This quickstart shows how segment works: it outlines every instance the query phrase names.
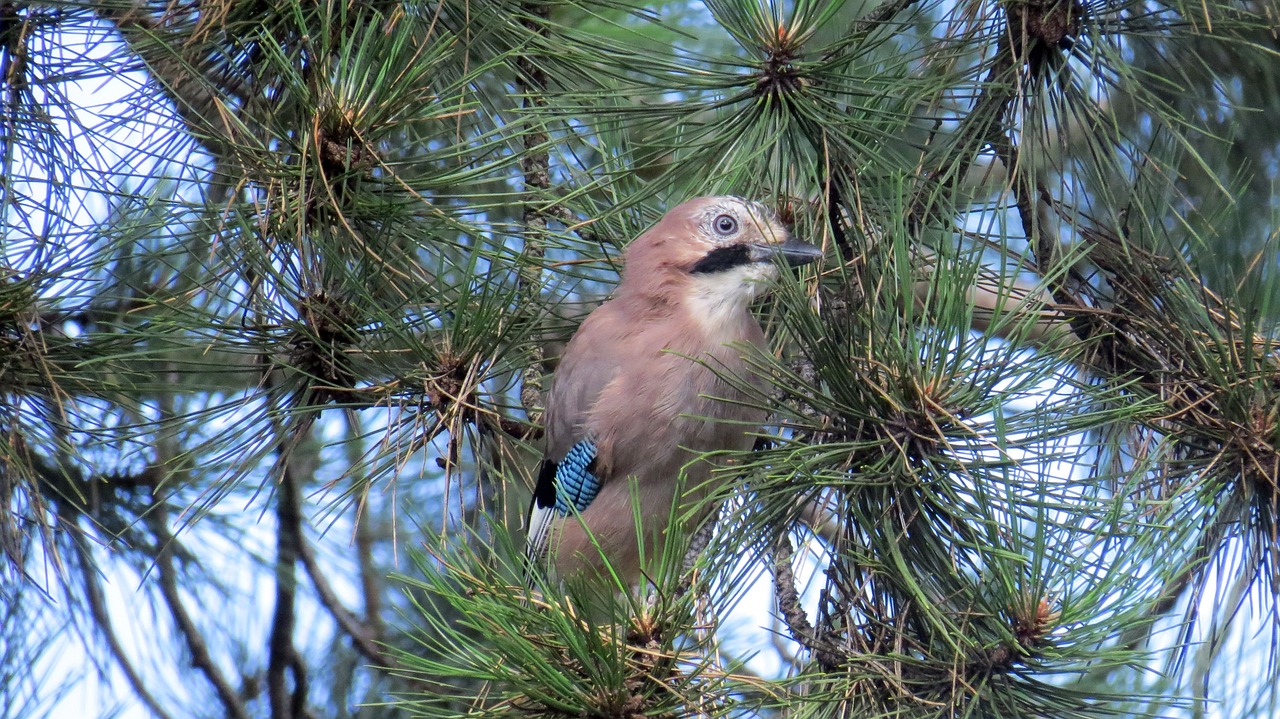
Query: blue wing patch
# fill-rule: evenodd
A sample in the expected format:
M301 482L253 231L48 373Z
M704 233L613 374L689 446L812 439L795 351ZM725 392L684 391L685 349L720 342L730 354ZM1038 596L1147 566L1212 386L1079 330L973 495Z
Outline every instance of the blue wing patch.
M600 481L594 474L597 451L595 443L589 439L584 439L573 446L556 467L554 478L556 491L555 500L555 509L562 515L569 515L571 505L579 512L585 511L600 491Z
M556 517L570 514L570 507L576 508L578 512L585 511L599 492L601 484L595 474L597 449L593 440L583 439L573 446L559 463L547 459L542 463L526 523L528 532L526 548L526 555L531 561L540 557L545 550L553 521Z

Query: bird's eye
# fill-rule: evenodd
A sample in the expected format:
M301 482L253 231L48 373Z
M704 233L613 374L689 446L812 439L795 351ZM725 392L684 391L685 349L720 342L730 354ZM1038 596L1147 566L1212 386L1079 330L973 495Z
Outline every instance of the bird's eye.
M721 214L714 219L713 226L716 233L722 236L728 236L737 232L738 228L738 222L733 216L726 214Z

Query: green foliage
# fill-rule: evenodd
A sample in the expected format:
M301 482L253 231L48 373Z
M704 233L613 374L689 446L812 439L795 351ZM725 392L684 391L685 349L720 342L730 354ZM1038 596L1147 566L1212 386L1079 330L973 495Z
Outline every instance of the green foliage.
M414 557L420 579L406 579L417 615L426 618L426 625L414 635L418 643L400 657L414 688L405 694L406 706L414 716L456 716L462 711L475 716L501 716L513 712L583 716L675 715L692 705L717 714L740 708L733 693L752 683L719 667L707 647L708 632L699 632L700 639L686 632L694 623L693 595L665 581L666 591L639 600L622 587L538 582L535 593L518 580L521 571L495 563L491 555L478 555L466 547L433 559ZM631 616L626 625L614 624L612 617ZM509 546L498 554L513 554Z

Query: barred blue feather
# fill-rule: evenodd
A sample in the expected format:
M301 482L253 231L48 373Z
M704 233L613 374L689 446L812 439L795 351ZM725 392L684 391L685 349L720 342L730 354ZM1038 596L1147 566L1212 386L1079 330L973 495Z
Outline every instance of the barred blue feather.
M579 512L585 511L599 492L602 482L594 475L597 447L592 439L584 439L572 446L560 463L545 459L540 470L526 525L528 532L526 552L530 559L538 557L545 551L551 526L555 517L569 515L573 507Z
M597 452L596 444L589 439L584 439L573 446L559 463L555 473L556 491L556 510L563 515L569 515L571 505L579 512L585 511L600 490L600 482L592 471Z

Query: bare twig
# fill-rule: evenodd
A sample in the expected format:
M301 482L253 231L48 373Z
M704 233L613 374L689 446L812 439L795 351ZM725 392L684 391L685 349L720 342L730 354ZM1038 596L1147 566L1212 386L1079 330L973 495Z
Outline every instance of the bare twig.
M304 416L287 436L280 425L276 425L279 446L276 464L271 474L278 478L276 502L277 528L276 587L276 603L269 640L269 661L267 671L267 686L273 719L293 719L304 715L307 683L305 667L292 641L296 620L297 564L303 551L301 490L292 459L294 451L314 422L315 414ZM289 673L293 676L293 690L289 691L286 680Z
M153 510L147 514L147 524L157 541L155 564L163 597L179 633L183 638L191 655L193 666L203 674L213 686L223 706L226 715L235 719L249 719L249 714L241 695L222 674L213 659L201 633L187 611L178 588L173 558L178 541L169 530L167 515L162 499L153 495Z
M132 689L152 714L160 719L171 719L169 715L149 691L127 655L116 634L109 613L106 608L98 578L95 573L95 563L82 539L74 543L80 566L82 583L91 616L106 642L108 648ZM65 527L76 522L76 510L66 503L61 503L59 512L61 521Z
M331 587L316 561L313 548L303 539L299 547L299 559L313 583L321 603L334 618L341 630L351 638L354 647L368 659L385 668L394 669L398 668L398 664L392 656L385 652L378 646L376 629L365 622L344 606Z
M801 604L799 592L796 586L792 563L794 548L785 532L780 535L773 548L770 568L774 578L773 587L778 610L793 639L812 652L813 657L826 669L831 670L840 666L844 661L839 652L817 638L814 628Z
M914 4L919 0L886 0L866 14L850 24L842 37L849 38L858 38L865 34L879 25L886 22L910 6ZM843 44L839 47L829 51L821 57L824 62L833 59L847 44Z

